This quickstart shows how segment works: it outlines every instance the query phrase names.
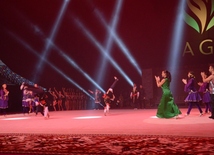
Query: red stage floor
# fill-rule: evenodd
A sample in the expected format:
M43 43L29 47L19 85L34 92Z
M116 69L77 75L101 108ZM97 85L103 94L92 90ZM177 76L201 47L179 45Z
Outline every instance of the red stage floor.
M213 130L214 132L214 120L208 118L209 114L204 115L199 118L199 113L197 109L192 109L191 114L185 118L184 115L188 109L181 109L183 115L178 119L170 118L172 119L162 119L156 118L156 109L144 109L140 110L126 109L111 109L109 114L106 116L103 115L103 110L87 110L65 111L51 111L50 114L51 115L49 119L45 120L43 116L40 113L37 117L33 112L29 115L23 116L23 114L12 114L5 117L0 115L0 133L37 133L60 134L123 134L158 135L170 135L191 136L195 136L214 137Z

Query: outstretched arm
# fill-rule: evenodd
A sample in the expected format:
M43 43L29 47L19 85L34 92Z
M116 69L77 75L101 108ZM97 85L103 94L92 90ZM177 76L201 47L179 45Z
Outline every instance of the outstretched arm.
M92 94L94 94L94 92L90 90L87 90Z

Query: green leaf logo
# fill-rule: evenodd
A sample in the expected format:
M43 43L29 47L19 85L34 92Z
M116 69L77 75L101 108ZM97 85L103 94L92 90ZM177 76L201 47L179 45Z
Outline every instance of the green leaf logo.
M214 0L187 0L187 5L190 11L189 14L186 12L185 11L184 18L185 22L199 33L201 34L210 29L214 26L214 13L213 15L214 9Z

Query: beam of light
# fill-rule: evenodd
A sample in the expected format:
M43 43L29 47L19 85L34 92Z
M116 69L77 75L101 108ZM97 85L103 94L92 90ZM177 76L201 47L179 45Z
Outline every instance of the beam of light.
M98 51L102 53L113 65L123 76L127 81L130 85L133 85L133 82L132 81L119 66L116 62L117 61L112 60L114 59L112 58L107 54L105 49L102 46L89 31L78 19L74 19L74 20L79 27L83 29L81 30L83 30L85 34L94 45L95 43L95 46L99 49Z
M71 65L76 69L83 74L84 78L85 77L91 82L99 89L103 92L106 92L103 90L104 89L100 87L89 75L78 66L78 64L67 55L55 45L53 44L52 46L56 49L59 54Z
M30 119L30 117L18 117L16 118L5 118L1 120L21 120Z
M72 119L93 119L102 118L102 116L84 116L80 117L75 117Z
M110 26L113 32L114 31L115 31L118 21L118 17L121 9L122 4L122 0L118 0L115 8L114 10L115 10L113 14L112 15L113 18L110 25L112 26ZM109 55L110 55L113 42L113 38L111 34L109 32L108 35L105 47L106 51L108 54ZM107 61L106 57L103 57L100 59L100 63L98 64L102 64L99 67L99 71L98 69L97 73L101 73L104 69L105 70L107 62ZM101 83L101 79L102 80L104 76L107 76L104 73L102 74L98 74L97 76L98 80L97 78L98 83Z
M170 53L168 61L168 66L170 69L171 74L172 74L173 78L172 82L175 81L177 81L177 76L173 76L174 75L176 75L178 66L179 66L180 62L180 59L179 61L178 57L180 53L181 47L181 43L183 35L184 27L183 16L184 18L184 12L186 5L186 0L181 0L179 4L177 14L176 21L174 27L173 33L171 46L170 49ZM174 82L174 83L171 88L173 92L174 90L175 92L177 85L176 87L177 83L178 82Z
M103 90L104 89L100 87L90 76L79 67L77 63L76 63L70 58L65 54L65 52L63 53L61 49L58 47L52 42L49 43L51 43L51 47L52 45L54 49L55 47L55 51L56 49L58 53L68 62L79 71L90 81L99 89L103 92L106 92ZM31 25L30 26L36 34L37 35L40 37L45 39L46 37L44 33L42 31L37 25L33 24L30 22L28 22L27 25ZM25 20L26 22L26 19Z
M61 8L59 13L52 30L51 29L51 33L49 39L46 40L45 48L44 49L41 56L42 59L40 59L37 65L35 70L36 72L35 74L39 76L33 76L33 81L38 81L41 73L42 73L43 69L43 63L46 58L50 52L51 44L51 42L54 42L55 34L56 36L57 31L62 19L62 17L66 9L66 8L68 5L69 0L64 0L64 1Z
M56 49L54 50L58 50L57 51L66 61L76 69L82 73L83 75L84 76L91 82L100 90L103 92L106 92L103 90L104 89L100 87L86 72L81 69L81 67L77 66L79 65L67 55L66 56L65 52L61 52L63 51L52 42L50 42L52 47ZM46 38L45 34L42 31L38 26L31 23L27 24L30 25L33 30L37 33L37 35L43 38Z
M158 118L159 119L157 116L152 116L149 118Z
M95 98L90 95L92 94L90 94L79 85L69 77L66 74L56 67L50 62L45 59L43 58L45 57L41 57L41 55L36 51L28 44L20 38L16 36L16 35L11 32L8 32L8 34L18 41L20 44L32 53L38 57L39 58L44 60L42 61L46 63L52 68L63 77L74 85L81 90L87 95L91 98L93 99Z
M116 29L113 29L109 26L108 25L104 19L104 18L101 13L97 10L95 10L95 12L98 17L101 21L102 23L114 39L117 44L120 48L121 50L130 62L136 69L140 75L141 77L142 73L141 68L139 66L137 62L131 54L127 47L126 46L123 42L118 36L115 30Z

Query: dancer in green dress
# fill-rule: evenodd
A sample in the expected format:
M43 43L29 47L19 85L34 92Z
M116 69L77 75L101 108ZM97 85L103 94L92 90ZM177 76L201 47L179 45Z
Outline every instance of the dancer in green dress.
M163 79L161 81L159 76L155 76L155 80L156 80L157 87L161 87L163 92L162 97L158 106L157 114L155 115L159 118L178 118L178 115L182 113L181 112L178 107L174 102L174 99L170 89L171 75L169 71L165 70L163 72L162 70L162 75Z

